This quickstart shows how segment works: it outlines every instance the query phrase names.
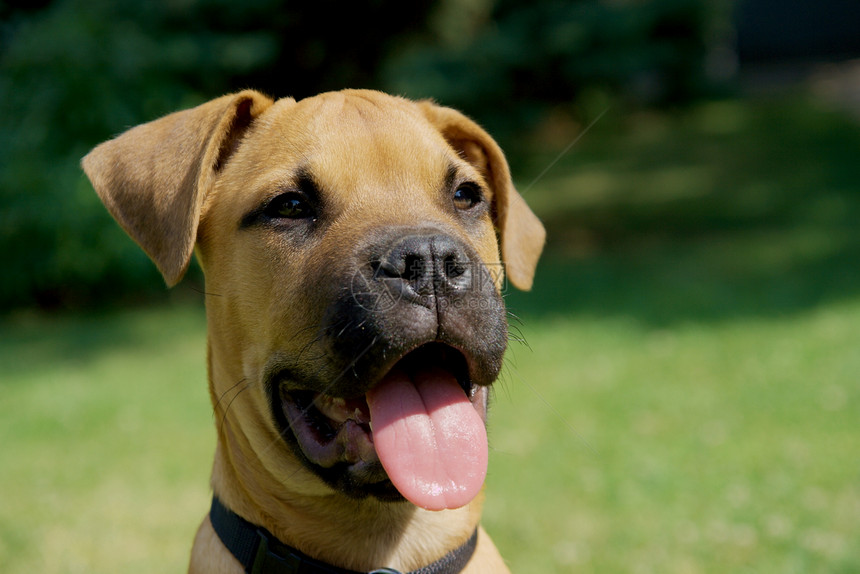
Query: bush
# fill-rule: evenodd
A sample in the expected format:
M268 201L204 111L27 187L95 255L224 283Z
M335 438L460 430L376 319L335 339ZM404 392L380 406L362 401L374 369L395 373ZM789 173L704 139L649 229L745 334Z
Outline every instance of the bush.
M39 8L19 9L1 6L0 75L0 208L0 263L5 273L0 284L0 310L28 304L51 308L114 300L131 291L138 295L164 293L164 285L154 267L108 216L79 168L79 159L96 144L132 126L180 108L189 107L221 94L251 86L276 95L302 95L369 81L386 46L423 17L427 2L405 3L381 0L370 7L321 1L301 8L283 7L275 0L203 0L173 3L97 0L60 0ZM351 24L347 30L329 24L335 9ZM365 34L386 29L386 38L368 43Z
M698 95L703 89L702 63L715 19L725 4L694 0L649 0L642 2L493 0L345 3L323 1L295 6L275 0L189 0L182 2L139 2L132 0L56 0L23 7L0 3L0 207L0 262L5 274L0 284L0 310L23 305L61 307L119 299L127 295L165 292L155 268L108 217L77 165L91 147L129 127L231 91L253 87L277 96L303 96L340 87L379 87L414 97L431 97L469 112L504 140L506 130L520 134L552 107L615 93L633 93L646 102L681 101Z
M500 0L490 12L452 13L438 25L434 39L417 42L391 60L385 73L394 90L413 96L431 96L480 117L503 133L512 123L520 127L538 120L549 106L566 106L573 111L598 93L611 98L621 95L639 104L660 105L687 102L712 90L705 61L727 23L731 6L729 1L711 2L704 0L649 0L642 2L611 2L596 0L524 2L520 0ZM473 26L461 26L459 35L446 34L457 18L473 20Z

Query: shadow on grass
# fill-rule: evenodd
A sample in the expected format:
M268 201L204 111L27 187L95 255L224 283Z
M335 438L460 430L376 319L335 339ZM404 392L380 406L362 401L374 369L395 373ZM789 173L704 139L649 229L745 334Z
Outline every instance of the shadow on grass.
M860 129L856 123L801 98L774 101L732 101L704 103L675 115L641 115L595 128L549 177L527 192L527 199L546 223L550 240L532 294L510 293L507 300L512 312L528 315L578 314L631 316L650 324L660 325L681 321L713 321L748 316L779 316L860 294Z
M839 251L789 265L761 265L756 268L733 267L727 261L713 261L720 246L705 242L701 245L644 250L639 254L629 252L581 260L564 259L552 255L542 263L533 292L525 294L510 292L506 299L509 309L515 314L523 316L575 315L600 317L627 316L653 326L664 326L680 322L724 321L747 317L775 317L803 311L824 304L860 295L860 245L847 246Z

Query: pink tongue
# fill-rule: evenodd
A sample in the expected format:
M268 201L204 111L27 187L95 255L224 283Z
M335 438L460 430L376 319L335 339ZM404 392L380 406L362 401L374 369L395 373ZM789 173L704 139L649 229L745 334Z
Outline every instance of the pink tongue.
M393 484L404 497L418 506L431 510L453 509L466 505L479 493L486 475L488 455L486 428L483 421L454 377L440 368L416 374L414 381L402 370L394 370L366 395L372 423L374 445L380 460Z

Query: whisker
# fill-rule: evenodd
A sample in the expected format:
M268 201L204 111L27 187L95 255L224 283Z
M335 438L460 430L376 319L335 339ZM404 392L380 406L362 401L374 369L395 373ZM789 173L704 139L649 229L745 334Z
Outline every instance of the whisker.
M193 291L199 294L201 294L207 297L222 297L222 295L217 293L207 291L204 289L200 289L192 285L192 286L188 287Z
M223 414L222 419L219 425L219 435L223 434L223 428L230 408L236 399L240 395L247 390L253 385L253 381L250 381L243 387L237 392L232 397L224 410ZM239 384L243 383L247 380L243 378L242 380L231 388L232 389L236 388ZM219 402L220 405L220 399Z
M508 335L509 339L517 342L525 346L527 349L532 350L521 328L523 324L521 320L514 324L509 323L508 328Z
M297 363L301 361L304 354L308 352L312 347L322 339L322 333L314 339L310 341L301 348L297 354L294 362ZM317 357L310 357L305 360L312 361L318 361L324 358L328 355L323 349Z
M321 330L320 325L308 325L298 329L297 328L290 339L290 343L294 340L299 336L309 331L315 330L319 332ZM319 339L319 333L318 335L314 340Z
M367 321L367 318L356 325L354 325L352 321L349 322L340 330L335 338L340 338L346 331L346 330L350 328L359 329L365 325Z
M509 310L507 310L506 313L509 319L510 320L515 322L518 324L523 324L523 320L520 316Z
M234 389L240 385L245 383L246 379L242 378L235 384L223 392L216 403L213 407L213 417L215 416L221 403L224 399L227 394Z
M508 340L511 341L516 342L525 346L530 349L527 340L522 336L514 334L510 332L508 334Z

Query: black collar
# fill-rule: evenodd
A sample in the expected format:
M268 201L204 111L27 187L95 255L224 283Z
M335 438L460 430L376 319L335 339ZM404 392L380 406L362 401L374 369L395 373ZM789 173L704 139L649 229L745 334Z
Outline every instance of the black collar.
M225 507L214 495L210 512L210 520L215 531L223 543L249 574L362 574L362 573L331 566L307 556L295 549L282 543L266 530L255 526ZM473 555L477 542L477 529L467 542L432 564L407 574L457 574L461 572ZM381 567L366 574L402 574L396 570Z

